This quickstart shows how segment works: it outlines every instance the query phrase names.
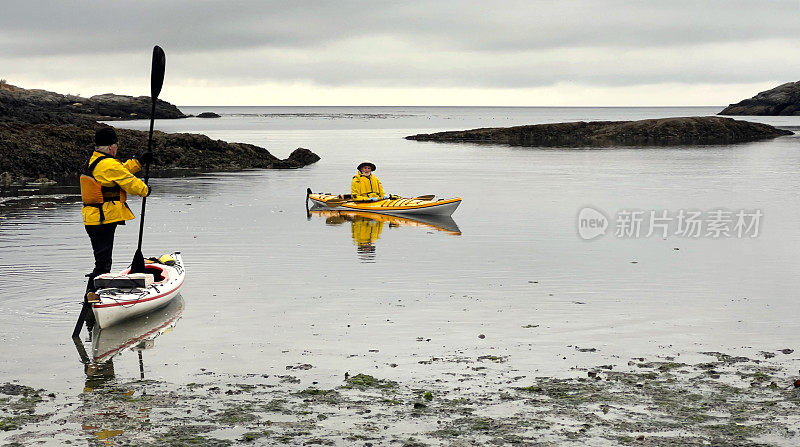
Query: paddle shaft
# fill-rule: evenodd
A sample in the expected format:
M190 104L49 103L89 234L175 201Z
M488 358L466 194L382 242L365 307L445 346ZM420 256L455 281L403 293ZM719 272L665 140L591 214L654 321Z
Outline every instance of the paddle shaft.
M164 52L158 45L153 48L153 53L151 75L151 97L152 103L149 132L148 137L148 152L150 156L145 164L145 175L144 182L148 187L150 160L152 157L154 124L157 99L163 85L166 58ZM137 248L132 262L130 271L133 273L145 273L144 258L141 251L146 210L146 201L147 197L145 196L142 201L142 209L141 213Z
M138 239L137 251L141 252L142 245L144 224L145 218L147 197L146 196L142 198L142 206ZM152 144L154 128L154 124L156 105L156 100L155 96L152 100L152 104L150 124L148 140L148 152L152 152ZM150 162L145 163L145 173L144 182L148 187Z

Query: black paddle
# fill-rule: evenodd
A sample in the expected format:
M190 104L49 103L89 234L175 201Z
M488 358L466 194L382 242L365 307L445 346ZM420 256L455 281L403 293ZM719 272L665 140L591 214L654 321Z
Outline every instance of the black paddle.
M156 105L157 98L162 88L164 77L166 60L164 51L160 47L156 45L153 50L151 78L151 94L152 104L148 144L148 152L152 154L153 134ZM147 197L142 198L142 207L137 249L132 262L130 272L133 273L145 273L145 264L142 252L142 244ZM145 174L144 181L146 185L149 180L149 170L150 164L149 160L145 165Z

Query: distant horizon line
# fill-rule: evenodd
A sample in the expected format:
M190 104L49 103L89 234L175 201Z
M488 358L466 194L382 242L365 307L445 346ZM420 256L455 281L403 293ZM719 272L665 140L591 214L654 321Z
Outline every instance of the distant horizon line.
M178 107L273 107L350 107L354 108L359 107L372 107L395 108L399 107L414 108L436 107L441 108L718 108L724 108L728 105L687 105L683 106L679 105L639 106L536 106L512 106L494 105L490 106L476 105L472 105L468 106L464 105L175 105Z

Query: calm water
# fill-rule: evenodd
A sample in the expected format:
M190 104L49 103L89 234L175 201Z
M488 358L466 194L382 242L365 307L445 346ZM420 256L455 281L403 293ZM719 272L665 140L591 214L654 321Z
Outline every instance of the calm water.
M298 146L314 150L323 160L303 170L208 174L192 178L156 179L148 205L144 248L146 256L182 250L188 274L183 293L185 309L175 328L142 353L147 377L192 382L203 368L222 373L281 373L287 364L312 363L320 381L340 382L343 371L369 371L375 375L399 379L421 379L436 373L437 366L417 363L432 356L502 354L519 370L565 374L576 364L642 355L689 354L706 350L770 350L798 346L800 303L796 258L800 250L800 212L795 204L800 184L800 141L796 135L753 144L699 148L541 149L425 143L404 140L402 136L432 131L564 121L634 119L715 114L720 108L282 108L186 107L187 114L213 110L225 116L215 120L192 119L156 122L160 130L204 133L213 138L261 145L282 158ZM81 389L85 375L70 334L93 257L81 222L78 192L61 190L48 199L20 205L12 199L0 204L0 343L0 382L14 379L52 389ZM759 237L615 237L613 224L606 235L587 242L577 235L577 214L588 205L614 220L619 210L667 210L672 216L682 209L761 210ZM357 162L372 159L388 192L406 195L460 196L465 200L449 222L394 221L305 212L305 188L329 192L347 191ZM114 269L122 269L135 251L137 224L118 229ZM130 351L114 359L116 377L139 378L137 355ZM800 126L800 116L757 119L781 126ZM598 348L588 359L570 346ZM147 122L129 122L116 125L145 130ZM140 201L131 204L138 217Z

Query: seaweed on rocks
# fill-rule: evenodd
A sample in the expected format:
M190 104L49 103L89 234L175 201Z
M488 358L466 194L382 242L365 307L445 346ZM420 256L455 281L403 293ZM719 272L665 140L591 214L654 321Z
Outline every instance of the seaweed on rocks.
M0 388L0 418L8 445L31 445L54 437L72 443L131 445L187 445L218 446L243 444L358 445L574 445L795 445L799 440L797 408L800 404L800 391L791 384L794 378L786 365L714 352L699 363L637 358L609 370L606 364L588 368L579 376L519 377L512 358L497 366L497 378L515 376L520 380L488 382L470 375L458 357L442 358L464 372L452 376L424 377L409 382L381 379L365 374L350 375L342 386L332 389L315 387L311 370L297 370L298 382L310 382L311 386L284 381L279 377L204 376L204 382L182 386L156 381L136 381L87 390L77 398L43 399L44 391L10 383ZM721 378L712 378L709 371L715 370Z

